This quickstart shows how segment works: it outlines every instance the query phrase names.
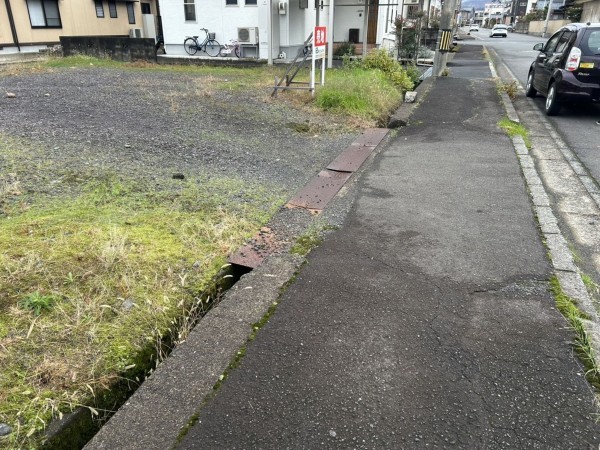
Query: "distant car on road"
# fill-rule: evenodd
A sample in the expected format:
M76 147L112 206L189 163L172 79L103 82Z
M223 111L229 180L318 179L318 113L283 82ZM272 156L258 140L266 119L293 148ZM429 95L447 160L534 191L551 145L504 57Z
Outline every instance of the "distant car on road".
M546 43L538 43L532 48L540 52L535 61L531 64L528 75L525 92L527 97L535 97L537 92L546 97L545 108L546 115L556 115L559 111L562 104L569 102L600 102L600 23L574 23L565 26L552 35Z
M513 24L509 24L508 26L507 24L507 28L508 32L513 32L514 30L514 26Z
M474 32L472 31L478 32L479 30L479 29L478 25L474 24L473 24L469 26L469 32Z
M490 32L489 36L491 37L495 37L497 36L506 38L508 33L508 29L506 25L500 24L494 26Z

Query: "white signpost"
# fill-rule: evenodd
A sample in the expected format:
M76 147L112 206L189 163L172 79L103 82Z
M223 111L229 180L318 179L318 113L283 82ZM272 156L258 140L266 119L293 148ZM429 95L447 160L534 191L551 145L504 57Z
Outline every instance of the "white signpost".
M316 61L321 59L321 79L320 84L325 85L326 45L327 41L326 34L326 26L318 26L314 28L313 38L312 59L311 71L310 88L312 95L314 95L315 89L315 77Z

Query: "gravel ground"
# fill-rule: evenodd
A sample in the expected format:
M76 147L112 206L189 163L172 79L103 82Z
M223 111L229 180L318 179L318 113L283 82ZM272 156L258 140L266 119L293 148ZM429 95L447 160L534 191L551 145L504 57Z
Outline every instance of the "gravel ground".
M27 176L19 175L21 184L27 191L60 189L62 184L56 181L68 173L77 175L110 172L134 178L149 178L157 185L177 171L191 177L200 173L220 174L268 184L291 195L351 143L358 131L334 122L337 118L296 106L284 99L271 99L269 88L248 90L227 89L227 78L205 77L197 74L140 70L93 68L72 68L13 76L0 74L0 134L23 139L32 149ZM6 172L8 161L0 155L0 173ZM5 92L15 93L17 98L6 98ZM298 125L308 126L306 131L297 131Z

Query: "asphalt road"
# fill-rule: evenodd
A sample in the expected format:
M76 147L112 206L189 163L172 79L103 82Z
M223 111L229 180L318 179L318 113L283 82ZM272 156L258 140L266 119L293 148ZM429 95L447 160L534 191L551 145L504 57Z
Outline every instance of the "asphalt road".
M600 126L595 123L600 119L600 105L578 105L563 107L559 116L548 118L586 167L597 182L600 182L600 142L598 138ZM482 29L478 32L470 33L476 40L463 41L464 45L484 45L489 48L493 48L523 86L525 85L530 65L537 53L532 48L537 42L546 42L543 38L516 33L510 33L508 38L490 38L488 29ZM535 100L538 107L543 111L544 97L538 96Z

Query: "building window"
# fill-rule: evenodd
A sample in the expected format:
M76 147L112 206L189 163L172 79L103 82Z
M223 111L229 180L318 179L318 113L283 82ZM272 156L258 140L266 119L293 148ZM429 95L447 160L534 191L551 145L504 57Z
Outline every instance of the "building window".
M416 19L418 16L419 11L420 13L420 6L418 5L409 5L407 9L407 18L410 19Z
M142 14L151 14L151 7L149 3L141 3L141 10Z
M185 20L188 21L196 21L195 0L184 0L184 8Z
M97 18L105 18L103 5L101 0L95 0L95 4L96 14Z
M127 5L127 9L129 24L135 24L136 22L135 17L134 4L131 2L127 2L126 5Z
M257 4L257 0L245 0L245 5L249 5L256 6Z
M111 18L117 18L117 9L116 2L114 1L109 0L108 3L109 10L109 14Z
M58 4L58 0L27 0L27 5L32 28L62 28L62 26Z
M237 5L238 3L238 1L236 0L226 0L226 5Z

